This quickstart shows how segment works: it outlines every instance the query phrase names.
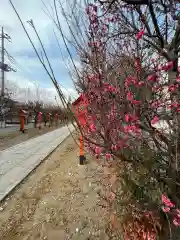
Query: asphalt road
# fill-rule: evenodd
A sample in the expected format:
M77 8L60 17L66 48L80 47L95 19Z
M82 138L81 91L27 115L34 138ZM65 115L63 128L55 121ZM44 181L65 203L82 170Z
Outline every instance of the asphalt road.
M1 128L0 126L0 133L10 133L14 132L19 131L20 127L20 125L18 124L6 124L6 128L4 127ZM29 129L34 127L33 123L29 123L28 125L25 125L25 129Z

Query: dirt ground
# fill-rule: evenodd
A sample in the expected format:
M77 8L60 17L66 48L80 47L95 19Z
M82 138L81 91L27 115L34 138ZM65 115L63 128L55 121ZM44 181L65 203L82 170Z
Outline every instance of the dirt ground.
M57 149L54 153L53 153L18 187L0 206L0 240L60 240L70 239L75 240L107 240L109 239L105 232L107 221L107 216L103 209L98 205L100 200L97 193L101 187L100 180L102 176L102 167L98 166L88 155L87 159L88 163L85 165L78 165L78 149L72 137L68 137Z
M64 126L64 124L59 124L59 126L57 127L53 126L49 128L48 126L44 127L40 130L37 128L32 128L25 130L25 133L19 132L21 131L17 131L10 133L1 133L0 136L0 151L5 149L9 147L11 147L22 142L27 141L27 140L41 135L54 130L58 128L59 127Z

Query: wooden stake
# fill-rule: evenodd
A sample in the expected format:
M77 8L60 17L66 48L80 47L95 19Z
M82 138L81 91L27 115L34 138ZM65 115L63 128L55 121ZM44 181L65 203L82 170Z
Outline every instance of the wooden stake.
M82 135L80 135L80 140L79 141L80 147L79 151L80 149L79 155L79 159L80 165L84 165L85 156L84 155L84 144Z

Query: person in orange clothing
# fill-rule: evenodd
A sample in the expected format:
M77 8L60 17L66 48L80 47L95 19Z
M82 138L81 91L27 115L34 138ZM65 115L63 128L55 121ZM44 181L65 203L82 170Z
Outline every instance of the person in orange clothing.
M84 143L82 135L80 135L79 143L79 145L80 143L79 148L80 146L79 151L80 149L79 154L79 159L80 165L84 165L84 163L86 159L84 153Z
M45 113L43 113L44 128L45 126L46 128L47 120L47 114Z
M41 129L42 125L41 127L42 119L42 112L39 112L38 115L38 128Z
M50 120L51 114L49 113L47 113L47 121L49 125L49 129L50 128L50 124L51 124Z
M25 115L23 110L20 110L20 132L21 130L24 134L24 132L25 128L24 130L25 120Z
M54 119L52 114L50 112L50 121L52 127L53 125Z
M56 128L58 125L58 113L55 113L54 120L55 120Z

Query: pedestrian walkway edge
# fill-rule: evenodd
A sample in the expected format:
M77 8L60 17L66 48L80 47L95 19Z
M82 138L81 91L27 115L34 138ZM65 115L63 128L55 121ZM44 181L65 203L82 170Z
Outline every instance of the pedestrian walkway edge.
M58 147L71 135L70 131L69 134L54 148L47 153L42 157L40 159L39 163L31 170L30 171L23 179L18 182L17 183L11 190L0 199L0 203L1 203L16 190L17 190L17 189L20 185L21 184L34 172L32 171L35 171L42 163L43 162L54 152L55 152ZM75 130L71 130L72 133Z
M37 138L47 134L52 133L52 132L64 127L66 126L61 126L63 127L58 128L46 133L41 135L35 136L29 139L14 145L5 149L1 150L0 149L0 153L2 152L6 152L5 151L13 148L27 142L35 138Z

